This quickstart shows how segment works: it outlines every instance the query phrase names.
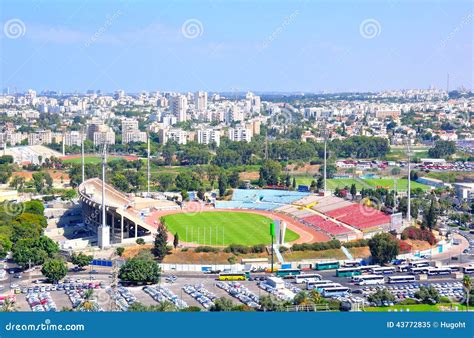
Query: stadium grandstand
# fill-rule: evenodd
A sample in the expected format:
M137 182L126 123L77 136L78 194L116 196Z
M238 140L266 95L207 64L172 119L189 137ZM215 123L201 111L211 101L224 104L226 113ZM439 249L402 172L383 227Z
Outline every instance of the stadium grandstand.
M142 198L125 194L117 190L108 184L105 184L106 225L110 227L110 244L131 243L140 237L152 239L150 238L156 231L156 225L152 222L147 222L146 216L154 211L173 210L179 210L180 208L176 203L165 199ZM98 229L102 224L102 181L98 178L93 178L83 182L79 187L79 196L81 201L83 218L86 227L94 233L98 235ZM93 240L91 244L96 244Z

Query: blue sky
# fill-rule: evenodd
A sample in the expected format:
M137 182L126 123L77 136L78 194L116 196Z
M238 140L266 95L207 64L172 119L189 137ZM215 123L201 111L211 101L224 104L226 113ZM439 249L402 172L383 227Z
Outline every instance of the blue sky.
M227 1L221 0L199 1L54 1L38 0L28 1L2 0L0 7L1 86L24 90L28 88L58 90L66 92L94 89L109 92L121 89L131 92L159 90L188 91L282 91L286 92L353 91L439 87L445 89L448 72L452 89L461 86L473 89L473 45L474 6L472 1L335 1Z

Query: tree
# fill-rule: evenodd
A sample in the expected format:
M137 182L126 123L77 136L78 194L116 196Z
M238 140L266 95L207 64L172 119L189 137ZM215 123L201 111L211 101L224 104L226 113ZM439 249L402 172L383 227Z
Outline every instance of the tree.
M469 275L464 275L462 283L466 296L466 301L467 311L469 311L470 294L472 289L472 281Z
M285 311L287 307L291 305L291 303L290 302L281 300L276 297L272 295L266 295L260 297L260 302L261 310L265 311L280 312Z
M0 236L0 258L2 258L2 259L6 257L8 253L12 248L13 243L11 241L9 237L9 236L2 234Z
M437 141L434 147L429 149L427 154L431 157L436 158L444 158L448 157L456 152L456 145L454 141Z
M395 298L387 289L383 288L384 289L379 289L368 297L368 300L377 304L381 304L385 302L391 302L395 301Z
M399 247L398 242L391 234L387 233L381 233L377 234L370 239L368 243L369 247L372 257L376 263L383 265L389 262L397 256L399 252Z
M391 175L396 176L400 174L401 170L399 167L395 167L391 169Z
M351 196L352 194L352 199L354 199L357 193L357 189L355 184L352 184L350 190Z
M260 167L259 174L259 181L261 186L268 185L278 185L281 171L281 167L280 163L277 162L272 160L266 160L262 166Z
M319 176L317 180L316 187L318 191L322 189L323 189L324 185L324 180L322 176Z
M78 267L82 269L83 268L91 263L93 259L93 256L89 255L86 255L82 253L78 253L80 254L73 254L71 257L71 262Z
M174 175L170 173L162 173L157 176L157 180L161 187L163 191L167 191L172 185L174 181Z
M125 248L121 247L117 247L116 249L116 253L118 256L122 256L125 250Z
M427 287L421 286L419 290L415 293L415 297L419 299L422 303L429 304L437 303L439 301L440 297L438 291L431 285Z
M214 301L214 305L210 308L210 311L217 312L225 312L232 311L232 310L234 306L233 301L225 297L220 297L222 298L219 298Z
M176 232L174 236L173 243L174 248L176 249L178 247L179 243L179 234Z
M187 191L186 190L182 190L181 193L182 202L183 201L185 201L189 199L189 195Z
M197 194L198 199L202 200L203 202L205 199L205 192L203 188L202 187L198 189Z
M224 196L226 190L228 185L227 176L223 173L221 173L218 178L218 182L219 194L221 197Z
M161 223L157 230L157 232L155 236L153 252L159 263L160 262L161 263L168 252L167 243L168 239L167 232L166 228L163 223Z
M291 177L288 173L285 178L285 185L288 189L291 185Z
M0 308L0 312L16 312L17 310L17 308L15 302L11 300L12 299L8 297L4 299L3 303Z
M240 179L239 172L236 170L235 170L231 172L228 177L228 183L231 188L237 188L239 184L239 177Z
M145 240L142 238L138 238L137 237L136 242L138 245L143 245L145 244Z
M136 256L126 261L124 265L120 269L119 274L119 278L123 281L131 283L156 283L160 280L161 271L157 263L153 260L149 258L140 256Z
M296 189L296 181L295 177L293 177L292 182L292 188L295 189Z
M436 226L437 220L437 212L435 204L435 199L433 196L431 199L430 206L427 212L424 213L423 226L432 229Z
M55 283L64 278L67 274L68 270L65 262L61 259L50 259L44 263L42 268L41 271L44 276L51 282Z

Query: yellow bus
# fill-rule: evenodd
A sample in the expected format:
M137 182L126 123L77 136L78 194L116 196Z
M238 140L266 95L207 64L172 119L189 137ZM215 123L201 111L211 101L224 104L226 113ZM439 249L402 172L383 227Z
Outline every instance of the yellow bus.
M224 272L219 274L218 280L223 281L227 281L246 280L249 276L249 272Z

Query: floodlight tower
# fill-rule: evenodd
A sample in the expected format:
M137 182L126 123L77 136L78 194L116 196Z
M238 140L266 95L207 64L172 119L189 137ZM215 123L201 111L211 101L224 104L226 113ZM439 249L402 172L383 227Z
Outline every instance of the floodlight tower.
M324 194L326 194L327 190L327 126L325 121L324 126L324 166L323 171L324 189Z
M407 222L409 226L411 223L411 152L410 141L407 137L406 141L408 162L407 167L408 174L407 201Z
M84 148L84 130L82 127L81 132L81 158L82 176L82 183L84 183L85 179L85 165Z
M150 136L148 133L147 138L147 197L151 196L150 195L150 157Z
M110 246L110 228L107 224L106 215L106 202L105 204L106 196L105 197L106 188L105 184L106 178L107 152L107 141L104 134L104 140L102 160L102 223L100 227L99 225L98 232L98 243L100 248L102 249L106 248Z

